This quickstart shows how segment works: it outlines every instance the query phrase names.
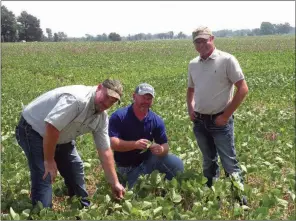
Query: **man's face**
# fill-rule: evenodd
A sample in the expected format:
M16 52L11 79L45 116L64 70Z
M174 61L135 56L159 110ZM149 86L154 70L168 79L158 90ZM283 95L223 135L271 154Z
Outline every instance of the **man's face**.
M213 45L213 41L214 37L212 35L209 39L199 38L194 41L194 45L196 50L202 55L206 55L211 51L214 46Z
M119 100L118 99L110 96L107 93L107 89L103 86L100 84L97 89L96 93L95 102L96 110L99 112L103 112L103 111L108 109L109 108L115 103Z
M134 100L134 104L139 110L143 112L147 112L150 107L152 106L153 102L153 96L150 94L138 95L140 94L134 94L133 96Z

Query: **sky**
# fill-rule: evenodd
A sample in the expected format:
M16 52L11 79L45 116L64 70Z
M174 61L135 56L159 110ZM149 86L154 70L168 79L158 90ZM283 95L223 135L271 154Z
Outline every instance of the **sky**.
M26 11L40 20L40 25L46 35L45 28L51 28L53 33L62 31L70 37L82 37L88 34L95 36L99 34L114 32L118 33L122 36L128 36L128 34L149 33L153 34L172 31L176 34L181 31L189 36L194 29L201 25L209 27L213 31L217 31L223 29L229 29L234 30L260 28L261 22L266 21L275 24L288 22L291 26L295 27L295 1L207 1L101 1L4 1L0 3L5 6L18 17L22 11Z

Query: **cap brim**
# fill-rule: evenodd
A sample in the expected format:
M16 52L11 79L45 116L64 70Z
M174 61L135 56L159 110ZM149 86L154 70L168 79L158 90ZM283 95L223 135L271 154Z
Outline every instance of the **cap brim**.
M108 88L106 88L107 90L107 94L112 97L117 98L119 101L121 97L120 96L118 93Z
M194 41L199 38L208 39L212 36L210 35L200 35L196 36L193 40Z

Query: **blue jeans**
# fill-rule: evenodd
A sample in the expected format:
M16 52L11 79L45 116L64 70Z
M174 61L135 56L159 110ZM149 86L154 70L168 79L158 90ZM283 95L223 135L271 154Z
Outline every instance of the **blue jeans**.
M227 175L231 174L235 172L241 174L241 171L239 167L239 164L236 158L236 154L234 142L234 116L230 117L227 124L223 126L216 126L215 122L216 117L197 117L194 122L193 130L199 147L202 153L203 157L203 173L206 178L208 178L208 186L212 185L213 178L218 178L220 174L220 171L218 163L218 155L220 156L221 162L224 169ZM240 178L243 183L242 176Z
M32 204L34 205L40 200L44 207L52 207L52 188L50 174L43 180L43 176L45 172L44 164L43 145L43 139L26 121L22 116L16 129L16 138L19 144L24 151L28 161L30 171L31 183L31 194ZM76 149L74 140L69 143L57 145L55 153L55 159L57 166L59 172L64 179L65 184L68 189L68 195L71 197L75 195L82 197L81 202L82 206L89 206L90 202L87 200L88 194L85 187L83 163Z
M131 167L123 167L117 166L117 172L122 176L127 178L128 186L130 188L132 188L140 175L149 174L151 174L154 170L158 170L161 173L166 173L165 178L169 180L170 180L175 176L176 176L178 171L183 173L184 169L184 166L182 160L176 156L171 154L167 154L166 156L161 157L151 154L147 160L143 162L138 166L134 167L130 166Z

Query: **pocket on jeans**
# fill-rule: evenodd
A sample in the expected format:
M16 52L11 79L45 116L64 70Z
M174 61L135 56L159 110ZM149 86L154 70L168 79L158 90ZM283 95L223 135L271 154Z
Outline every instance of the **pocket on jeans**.
M228 120L226 124L224 125L217 125L216 122L216 117L212 120L211 125L212 123L211 128L214 129L220 129L218 130L223 129L227 129L229 125L230 119L230 117Z
M195 124L202 124L203 122L203 120L197 117L196 117L193 122Z

